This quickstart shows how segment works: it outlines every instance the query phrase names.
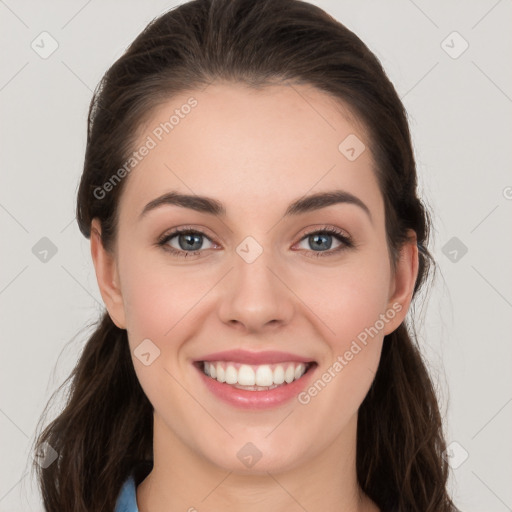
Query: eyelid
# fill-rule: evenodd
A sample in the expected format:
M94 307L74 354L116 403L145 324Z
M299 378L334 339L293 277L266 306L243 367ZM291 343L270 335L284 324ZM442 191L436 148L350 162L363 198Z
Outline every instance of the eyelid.
M303 232L299 241L306 237L306 236L320 232L327 232L335 234L343 235L347 239L351 240L351 236L344 230L330 225L323 224L319 224L307 229Z
M157 239L157 243L166 243L163 241L167 241L177 235L184 233L194 232L195 233L200 234L207 238L213 243L212 236L208 234L207 229L201 226L200 227L191 225L186 225L173 228L168 230Z
M309 236L320 233L326 233L337 239L340 244L339 247L325 251L315 251L306 249L305 252L307 257L326 257L335 256L348 249L352 249L356 247L356 244L348 233L343 229L329 225L317 225L303 232L299 240L295 245L299 244Z
M197 251L186 251L172 247L169 243L170 240L183 233L189 233L198 234L208 239L213 245L218 245L202 230L205 228L198 228L191 226L181 226L167 231L157 239L156 246L160 248L176 258L183 258L191 256L197 256L206 250L202 249Z
M320 233L327 233L336 238L340 241L341 246L335 249L324 251L316 251L305 249L304 252L311 253L315 256L327 256L336 254L343 250L355 247L352 237L344 230L340 228L330 225L320 224L309 228L301 234L299 240L293 244L294 246L301 242L310 235ZM201 249L197 251L186 251L167 246L169 240L183 233L191 233L198 234L205 237L214 245L219 245L205 232L203 227L195 227L191 225L186 225L171 229L159 237L157 241L157 245L177 256L185 256L189 255L194 256L206 250L207 249Z

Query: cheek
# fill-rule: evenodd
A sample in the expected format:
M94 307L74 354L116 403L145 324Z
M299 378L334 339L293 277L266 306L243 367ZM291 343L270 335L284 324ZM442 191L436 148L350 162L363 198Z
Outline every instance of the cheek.
M121 262L123 275L122 284L122 290L127 329L135 341L135 337L162 339L172 335L189 320L189 314L198 306L201 299L212 287L215 282L215 276L205 268L174 265L166 265L165 258L159 257L154 258L136 250L132 251L125 250L125 254L131 254Z
M293 287L297 295L303 299L305 306L302 311L310 316L311 320L322 329L321 336L328 342L332 349L338 352L346 350L346 346L364 330L375 325L381 314L385 313L388 300L390 273L388 261L371 254L348 260L340 265L308 272L302 271L295 274ZM306 313L308 309L315 314ZM378 327L382 327L379 322Z
M366 329L372 327L385 310L388 298L390 272L388 259L378 257L378 251L368 251L363 254L351 257L337 265L316 266L311 263L283 266L279 272L293 293L282 295L281 291L275 290L281 300L288 300L294 303L297 315L307 317L320 330L318 334L328 342L334 352L345 351L348 343ZM210 265L166 265L162 258L148 259L148 255L134 248L126 248L121 254L131 254L121 261L123 299L125 308L127 329L136 344L137 339L153 338L163 340L170 336L174 338L188 324L195 313L200 314L208 300L204 300L214 287L223 271L215 272Z
M316 405L320 410L325 409L325 414L331 414L335 425L343 423L350 412L355 413L366 395L377 371L379 364L386 323L394 318L396 310L387 311L390 271L388 260L377 257L378 250L359 264L348 266L330 279L330 301L324 300L325 320L334 332L325 332L325 339L329 346L329 357L323 361L314 388L307 391L304 402L315 397Z
M328 271L309 274L307 279L303 279L296 295L307 298L307 305L315 314L315 323L321 331L319 336L324 342L324 356L321 360L313 386L305 394L301 403L315 402L313 407L322 414L334 414L338 419L333 424L338 428L361 404L373 380L379 364L385 325L394 318L396 311L387 311L390 276L389 260L378 257L380 251L372 251Z

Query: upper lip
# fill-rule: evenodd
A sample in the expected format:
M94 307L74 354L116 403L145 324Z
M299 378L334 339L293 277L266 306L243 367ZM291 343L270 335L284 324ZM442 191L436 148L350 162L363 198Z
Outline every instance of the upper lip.
M209 362L216 361L236 362L243 364L252 364L256 365L261 364L275 364L283 362L303 362L305 363L314 362L312 358L305 357L290 353L278 351L249 351L238 349L231 350L213 353L209 354L197 359L196 362L209 361Z

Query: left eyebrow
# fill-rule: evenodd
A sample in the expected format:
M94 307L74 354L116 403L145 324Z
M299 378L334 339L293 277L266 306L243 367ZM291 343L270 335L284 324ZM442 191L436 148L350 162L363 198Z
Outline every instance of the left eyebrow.
M360 199L354 195L346 191L340 190L335 190L333 191L316 193L299 199L290 204L286 211L284 216L296 215L316 210L340 203L346 203L355 205L362 209L368 216L371 222L373 222L371 212L365 203Z
M289 205L284 216L294 216L324 208L336 204L344 203L356 205L364 211L372 222L371 212L365 203L360 199L347 191L339 190L322 192L300 198ZM150 211L155 209L164 205L175 205L220 217L226 216L226 209L222 203L212 198L203 196L182 194L175 192L169 192L149 202L144 208L139 216L139 220Z

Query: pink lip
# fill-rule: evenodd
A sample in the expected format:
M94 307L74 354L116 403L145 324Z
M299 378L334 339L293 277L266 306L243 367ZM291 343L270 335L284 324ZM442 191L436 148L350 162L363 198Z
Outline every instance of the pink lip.
M265 409L279 406L289 401L305 389L311 380L317 365L313 364L311 368L299 379L289 384L285 384L268 391L251 391L236 388L228 384L219 382L215 379L204 374L200 364L194 364L207 388L217 397L223 401L233 406L244 409Z
M223 361L257 365L260 364L275 364L285 362L304 362L302 363L312 362L312 359L300 356L290 353L274 351L264 351L254 352L238 349L231 350L213 353L205 356L196 360L196 362L201 361Z

